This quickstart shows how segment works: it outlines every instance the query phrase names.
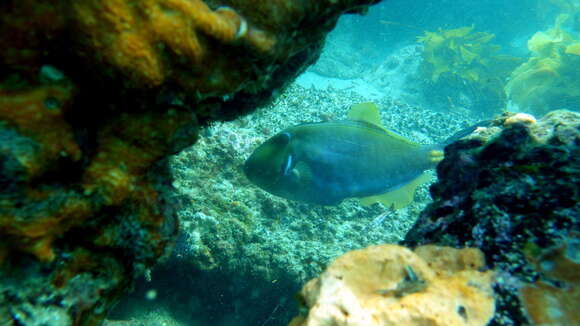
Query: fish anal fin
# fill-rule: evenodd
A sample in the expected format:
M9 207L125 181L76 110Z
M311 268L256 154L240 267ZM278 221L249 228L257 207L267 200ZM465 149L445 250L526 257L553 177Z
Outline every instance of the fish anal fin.
M376 203L382 203L388 207L392 207L395 209L400 209L409 205L413 200L416 188L425 183L431 180L432 174L431 172L424 172L416 178L399 188L395 190L382 194L361 198L359 200L364 207Z

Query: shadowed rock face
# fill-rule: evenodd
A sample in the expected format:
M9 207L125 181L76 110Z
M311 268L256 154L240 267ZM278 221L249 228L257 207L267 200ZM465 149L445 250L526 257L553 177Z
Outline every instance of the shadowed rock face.
M247 1L155 0L138 2L117 0L75 2L64 0L48 2L25 0L4 2L0 6L0 30L9 31L0 42L0 133L0 323L23 325L96 325L101 323L111 306L126 290L139 273L153 264L170 249L178 228L173 212L180 207L172 198L164 198L160 190L169 188L170 178L165 168L164 158L195 142L199 126L212 120L232 119L268 101L276 90L284 86L318 57L325 36L343 13L363 10L376 0L308 1Z
M578 265L559 253L576 246L580 232L580 144L580 114L567 111L555 111L548 114L536 123L512 123L510 119L501 118L497 122L504 129L488 138L474 138L457 142L446 148L445 159L437 168L439 182L432 186L431 191L434 201L422 214L415 226L408 234L403 243L414 246L429 243L458 247L477 247L485 253L488 264L498 272L495 290L499 295L493 325L520 325L532 322L554 324L577 320L576 313L565 306L578 298L578 280L565 271L577 270ZM546 271L540 266L543 261L551 262L555 268ZM558 311L562 318L556 321L550 318L551 312ZM542 304L547 296L552 304Z

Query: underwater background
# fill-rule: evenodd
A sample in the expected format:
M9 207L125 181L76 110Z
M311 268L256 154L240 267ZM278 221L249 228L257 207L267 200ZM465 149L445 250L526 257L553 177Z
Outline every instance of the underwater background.
M385 127L418 143L439 143L454 133L479 121L491 119L505 111L530 113L539 118L552 109L580 110L580 52L559 57L558 73L540 62L552 55L535 49L529 41L540 31L553 38L551 47L563 47L580 42L580 6L573 1L499 0L469 1L416 1L390 0L371 7L366 15L345 15L328 36L321 57L270 104L234 121L214 123L204 129L198 142L172 158L171 166L182 229L173 254L137 284L136 291L120 303L109 318L113 320L132 320L138 325L285 325L299 312L295 294L310 279L317 276L332 260L348 251L371 245L400 242L431 199L427 184L419 188L411 205L395 212L379 204L363 208L354 198L335 206L323 206L291 201L271 195L251 184L242 173L243 163L259 144L287 127L306 122L343 120L352 104L371 101L378 105ZM565 21L557 20L560 14L569 15Z
M178 326L423 325L580 325L580 148L580 0L416 0L290 0L268 1L208 0L53 0L12 0L0 4L0 130L0 326ZM362 205L358 198L348 198L336 205L320 205L277 197L255 185L244 173L244 164L260 145L287 129L300 124L346 120L354 104L376 105L382 125L406 142L445 145L445 155L436 156L437 167L427 173L430 181L419 185L410 204L397 210L380 203ZM285 163L284 174L294 162L292 156Z

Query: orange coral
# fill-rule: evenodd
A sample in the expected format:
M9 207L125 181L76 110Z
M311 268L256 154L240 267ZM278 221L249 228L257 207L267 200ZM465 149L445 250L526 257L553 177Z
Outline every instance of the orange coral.
M291 326L342 325L360 326L387 325L485 325L494 315L494 300L491 287L493 272L481 272L477 270L485 265L482 253L475 249L458 249L430 246L420 247L414 252L398 245L379 245L360 250L352 251L338 258L319 277L308 282L300 293L300 299L309 311L307 315L296 317L290 324Z
M169 146L172 137L183 127L195 125L195 116L185 111L170 110L166 112L148 112L141 114L121 114L119 118L112 122L100 132L97 153L87 168L84 177L84 187L86 193L99 192L109 205L116 205L122 202L131 192L135 190L140 179L135 176L143 176L151 165L162 157L173 151ZM193 135L188 141L196 141Z
M446 275L452 274L458 271L467 270L472 270L476 271L485 268L485 259L484 255L480 250L473 248L465 248L460 250L446 247L431 245L424 245L415 249L414 252L426 262L429 267L439 273L447 273Z
M149 0L129 3L125 0L91 0L73 3L74 19L78 27L84 35L82 42L86 48L88 54L99 53L98 57L103 63L120 69L133 85L144 87L156 87L170 79L188 90L196 90L202 93L230 93L238 90L246 77L241 68L250 68L247 63L243 63L244 55L215 55L220 49L214 44L231 44L230 52L235 53L235 49L244 44L259 52L266 52L272 49L275 43L274 37L267 35L247 21L231 8L222 7L212 11L202 0ZM180 60L171 60L175 56ZM222 51L228 48L222 46Z
M75 140L71 126L66 122L64 116L71 106L71 101L74 88L69 84L45 86L32 89L17 91L0 89L0 117L4 122L5 126L12 129L22 142L29 142L27 146L19 147L19 141L13 141L1 146L0 153L12 157L12 168L20 170L18 182L28 183L54 169L65 161L78 162L81 157L81 151ZM18 201L0 200L0 233L4 235L6 241L19 249L33 254L42 260L52 260L54 256L52 242L71 227L77 224L91 211L90 203L73 192L46 186L42 188L27 188L22 190ZM28 207L38 205L43 209L28 209L24 212L19 212L21 207Z
M71 126L65 121L64 116L70 108L74 87L69 84L62 85L44 86L32 89L15 91L0 89L0 119L18 132L35 140L41 146L36 152L24 151L18 153L18 160L26 169L29 177L36 177L61 158L66 157L74 161L79 161L81 154L80 150L75 140Z
M58 0L47 2L25 0L3 5L9 14L0 17L0 29L11 30L10 37L0 40L3 50L0 59L22 72L35 73L48 52L76 59L70 62L77 65L82 57L86 66L95 66L87 71L99 78L122 78L127 86L134 88L153 88L165 85L177 86L200 97L232 95L242 89L254 93L272 88L273 77L292 57L303 56L294 69L311 62L304 53L318 51L326 33L330 31L342 13L350 11L364 11L364 7L379 0L272 1L249 1L227 0L220 3L221 7L211 1L193 0L96 0L78 1ZM65 42L66 48L58 47L59 42Z
M147 170L155 162L172 151L169 145L173 136L180 128L191 124L191 113L171 111L164 112L148 112L141 115L121 115L118 120L109 124L99 135L100 141L86 170L81 176L84 180L83 189L79 189L75 186L62 188L45 186L40 189L34 184L25 188L18 201L3 201L0 211L0 232L18 248L33 254L42 260L54 260L52 242L70 229L81 224L105 206L118 206L128 199L155 203L156 193L144 179ZM17 160L28 172L23 182L29 182L50 167L54 168L64 156L77 162L82 154L73 136L71 127L62 117L67 101L60 88L42 87L33 90L19 93L13 92L0 92L10 97L0 97L0 117L17 130L28 136L40 148L37 152L15 151ZM145 220L145 224L159 224L160 214L147 209L138 217ZM59 107L46 107L46 100L59 102ZM22 206L29 207L25 213L20 211Z

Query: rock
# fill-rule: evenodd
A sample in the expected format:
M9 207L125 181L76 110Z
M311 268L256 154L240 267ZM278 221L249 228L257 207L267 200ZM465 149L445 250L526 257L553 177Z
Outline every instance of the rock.
M548 259L551 252L558 252L569 243L576 243L580 232L580 114L568 111L553 111L536 122L527 115L505 115L494 122L493 126L470 138L453 143L446 148L445 160L440 163L437 170L439 181L432 186L431 191L434 202L427 207L403 242L405 245L416 246L428 243L456 247L468 246L478 248L485 254L487 262L499 275L494 287L499 296L496 313L491 325L520 325L543 319L534 316L548 315L549 307L559 307L558 314L570 314L558 320L577 321L574 310L564 308L566 302L577 298L578 284L577 279L560 275L553 276L552 271L541 268L538 262ZM554 296L554 305L536 305L529 302L538 298L541 291L548 295L548 290L569 293ZM555 284L555 279L559 279L560 285L540 287L540 283ZM545 310L541 312L526 311L532 306ZM566 263L560 263L576 271L577 266ZM525 290L534 285L536 290ZM519 296L518 290L524 288Z

